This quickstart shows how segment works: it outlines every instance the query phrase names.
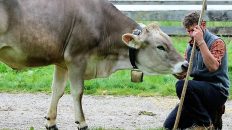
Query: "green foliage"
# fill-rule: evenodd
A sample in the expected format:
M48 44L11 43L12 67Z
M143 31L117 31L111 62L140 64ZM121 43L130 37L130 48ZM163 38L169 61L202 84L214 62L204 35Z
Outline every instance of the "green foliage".
M137 21L138 23L142 23L146 25L148 25L150 23L154 22L161 26L176 26L183 27L182 22L180 21ZM207 27L230 27L232 26L232 22L230 21L207 21Z
M144 82L140 83L134 83L130 82L130 70L122 70L115 73L106 78L102 78L90 80L85 80L85 94L98 95L125 95L148 96L162 95L161 96L175 95L175 91L174 87L177 80L171 75L144 76ZM0 64L0 92L12 92L10 93L32 92L30 93L39 92L50 93L51 91L50 87L51 85L53 73L53 66L48 66L48 67L28 69L21 71L15 71L3 64ZM189 38L185 37L172 37L173 42L178 51L183 55L185 51L186 44ZM232 56L232 38L228 38L224 37L223 39L227 45L228 52L231 59ZM232 74L232 60L229 60L229 74L231 80ZM70 93L69 85L67 83L66 93ZM232 92L232 89L229 90Z
M52 66L41 68L37 68L29 69L21 71L17 71L13 70L5 65L1 64L0 67L0 92L11 92L15 93L20 92L50 92L50 86L52 77L52 73L53 71Z
M136 83L130 82L130 71L128 70L122 70L124 71L119 71L113 74L107 78L97 79L90 80L85 82L85 89L88 94L92 94L103 95L105 94L110 95L133 95L148 96L161 95L165 95L166 92L160 91L162 90L169 86L173 86L172 82L170 82L175 80L173 76L169 75L161 76L145 76L144 80L146 80L144 82L140 83ZM93 90L91 91L88 90Z

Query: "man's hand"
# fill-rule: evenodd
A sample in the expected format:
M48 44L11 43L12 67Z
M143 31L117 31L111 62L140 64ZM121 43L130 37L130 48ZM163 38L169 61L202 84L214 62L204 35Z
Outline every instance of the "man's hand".
M175 74L172 74L178 79L184 79L186 77L188 69L189 64L186 60L185 64L184 64L181 66L183 71L183 72Z
M184 72L177 74L173 74L176 78L180 80L185 78L187 74L186 70L185 72Z
M194 28L194 30L192 34L191 33L192 38L193 36L196 42L196 45L199 46L200 46L200 45L205 43L203 36L203 32L201 28L199 27L201 26L196 25Z

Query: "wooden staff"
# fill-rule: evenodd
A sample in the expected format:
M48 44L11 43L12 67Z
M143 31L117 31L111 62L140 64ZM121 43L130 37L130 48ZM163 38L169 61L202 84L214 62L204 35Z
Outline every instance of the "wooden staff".
M184 84L182 91L180 102L178 108L178 110L174 126L173 130L176 130L178 126L181 113L184 100L187 88L189 77L192 70L192 66L195 50L196 46L196 42L194 38L194 40L193 47L191 53L189 64L189 66L187 72L187 73ZM202 21L202 19L204 12L206 9L206 0L203 0L202 8L198 23L198 26L200 26Z

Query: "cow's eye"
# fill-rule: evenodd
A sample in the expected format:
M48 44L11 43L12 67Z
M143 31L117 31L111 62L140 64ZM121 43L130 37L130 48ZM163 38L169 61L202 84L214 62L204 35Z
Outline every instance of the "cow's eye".
M164 46L160 45L156 47L159 48L157 49L164 51L165 51L165 50Z

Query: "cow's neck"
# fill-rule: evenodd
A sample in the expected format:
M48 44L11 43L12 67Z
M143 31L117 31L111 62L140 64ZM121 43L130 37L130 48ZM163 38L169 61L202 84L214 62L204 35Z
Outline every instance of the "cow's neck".
M91 79L96 78L107 77L111 74L117 70L122 69L127 69L131 68L131 66L129 62L128 56L123 56L121 55L117 56L113 55L109 55L105 57L100 57L95 55L91 55L88 59L87 69L86 70L85 75L85 79Z
M107 55L112 55L117 56L119 61L115 67L115 69L120 68L131 68L131 65L129 61L129 56L128 49L129 49L122 41L122 35L126 33L132 33L132 32L136 27L137 29L138 24L134 21L126 16L120 11L114 7L115 6L109 4L108 6L104 6L104 13L102 14L105 14L103 19L108 19L104 21L104 27L102 35L103 34L104 34L102 42L102 44L104 47L104 51L100 51L103 52L105 51Z
M128 69L132 68L129 58L129 49L122 41L122 35L126 33L132 33L132 32L138 25L138 24L126 16L124 15L117 9L113 6L109 4L102 7L104 11L104 15L102 19L106 19L108 20L104 20L104 26L102 26L101 33L101 38L97 51L98 55L97 57L94 55L90 56L88 65L86 75L87 79L92 78L109 76L109 75L117 70L122 69Z
M115 41L119 42L121 43L119 45L124 45L122 44L121 36L126 33L132 33L132 32L136 27L137 29L138 24L134 21L128 17L126 16L114 6L112 5L107 5L109 6L105 6L104 11L104 19L108 19L106 20L104 20L104 26L105 36L109 38L109 37L114 40L114 41L108 41L110 45L111 44L114 44L114 42ZM107 7L110 6L112 7Z

